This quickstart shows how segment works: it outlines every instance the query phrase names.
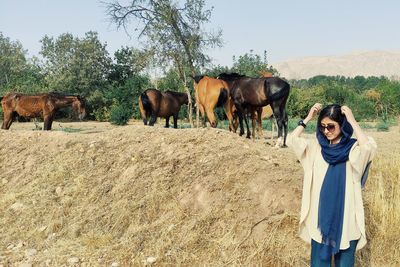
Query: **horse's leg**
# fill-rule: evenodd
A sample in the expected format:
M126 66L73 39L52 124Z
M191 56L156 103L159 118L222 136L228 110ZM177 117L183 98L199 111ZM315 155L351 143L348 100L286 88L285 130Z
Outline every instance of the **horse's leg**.
M246 109L246 112L244 116L247 130L247 133L246 138L249 138L249 140L251 136L251 132L249 127L248 114Z
M206 110L205 110L209 121L211 125L211 127L216 128L217 126L216 118L214 112L214 107L210 106L206 107Z
M166 123L165 128L169 128L169 122L170 116L167 116L166 119Z
M256 123L256 117L258 113L256 115L256 110L252 108L250 110L250 115L252 123L252 138L255 139L255 135Z
M8 130L10 127L12 123L13 119L13 113L7 112L8 113L4 113L4 117L2 125L2 127L0 128Z
M202 118L202 126L205 127L206 127L206 119L205 112L204 108L202 104L199 104L198 106L200 113L200 114Z
M49 115L45 115L44 118L44 126L43 130L51 130L53 120L53 116Z
M284 126L285 114L285 110L281 108L279 101L278 103L273 102L271 106L273 110L273 112L277 122L278 133L278 137L277 141L276 146L280 146L281 141L282 137L282 134Z
M239 134L241 137L244 133L243 120L243 116L244 112L242 107L241 107L240 103L235 103L236 111L237 114L239 118L240 132Z
M229 131L236 132L236 128L234 128L233 121L233 115L232 110L233 105L231 100L227 100L224 106L225 113L228 119L229 125Z
M262 120L262 110L263 110L262 108L258 108L257 113L257 122L258 126L257 129L259 138L262 138L263 137Z
M176 129L179 127L177 127L178 113L177 113L173 115L174 124L174 128Z
M285 108L284 111L284 119L283 123L284 127L284 136L283 147L286 147L286 141L288 129L288 118Z

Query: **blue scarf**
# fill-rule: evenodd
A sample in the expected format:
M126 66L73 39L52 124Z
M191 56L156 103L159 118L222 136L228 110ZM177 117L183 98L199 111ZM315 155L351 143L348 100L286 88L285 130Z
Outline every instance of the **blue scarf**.
M317 138L322 149L322 155L324 159L329 165L328 169L325 175L320 194L318 217L318 227L321 232L323 246L320 253L320 258L324 260L329 260L331 256L339 252L342 233L344 212L346 181L346 162L349 157L349 153L351 148L356 141L356 139L352 139L353 129L345 118L341 128L342 137L339 143L334 145L329 144L329 141L324 134L317 130Z

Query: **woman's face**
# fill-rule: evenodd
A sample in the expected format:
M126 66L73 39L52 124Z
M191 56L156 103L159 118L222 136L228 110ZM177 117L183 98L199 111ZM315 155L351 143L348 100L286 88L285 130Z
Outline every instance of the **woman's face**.
M321 124L319 125L319 129L333 145L339 142L341 137L341 132L339 123L333 120L328 117L326 117L321 120Z

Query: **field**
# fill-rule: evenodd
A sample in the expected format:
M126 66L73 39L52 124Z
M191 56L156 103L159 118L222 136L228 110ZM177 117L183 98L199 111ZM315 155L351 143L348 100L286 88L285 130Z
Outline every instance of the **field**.
M117 127L107 123L88 122L74 123L54 122L52 132L36 131L33 123L14 123L9 131L0 130L0 266L17 266L24 263L28 266L287 266L308 266L310 247L297 237L302 181L302 168L289 148L275 148L270 144L269 133L264 134L269 139L248 140L225 130L208 128L194 129L165 129L159 123L154 127L145 127L139 122L131 122L126 126ZM364 193L368 245L357 254L357 266L400 266L400 163L400 133L398 125L386 132L366 131L377 141L378 149Z

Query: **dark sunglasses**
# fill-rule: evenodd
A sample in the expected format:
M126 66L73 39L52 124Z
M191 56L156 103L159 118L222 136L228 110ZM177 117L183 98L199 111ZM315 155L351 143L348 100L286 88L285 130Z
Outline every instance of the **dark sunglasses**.
M322 132L326 131L324 130L326 129L329 131L327 132L332 132L334 131L336 127L335 124L327 124L326 126L320 125L319 126L319 130Z

